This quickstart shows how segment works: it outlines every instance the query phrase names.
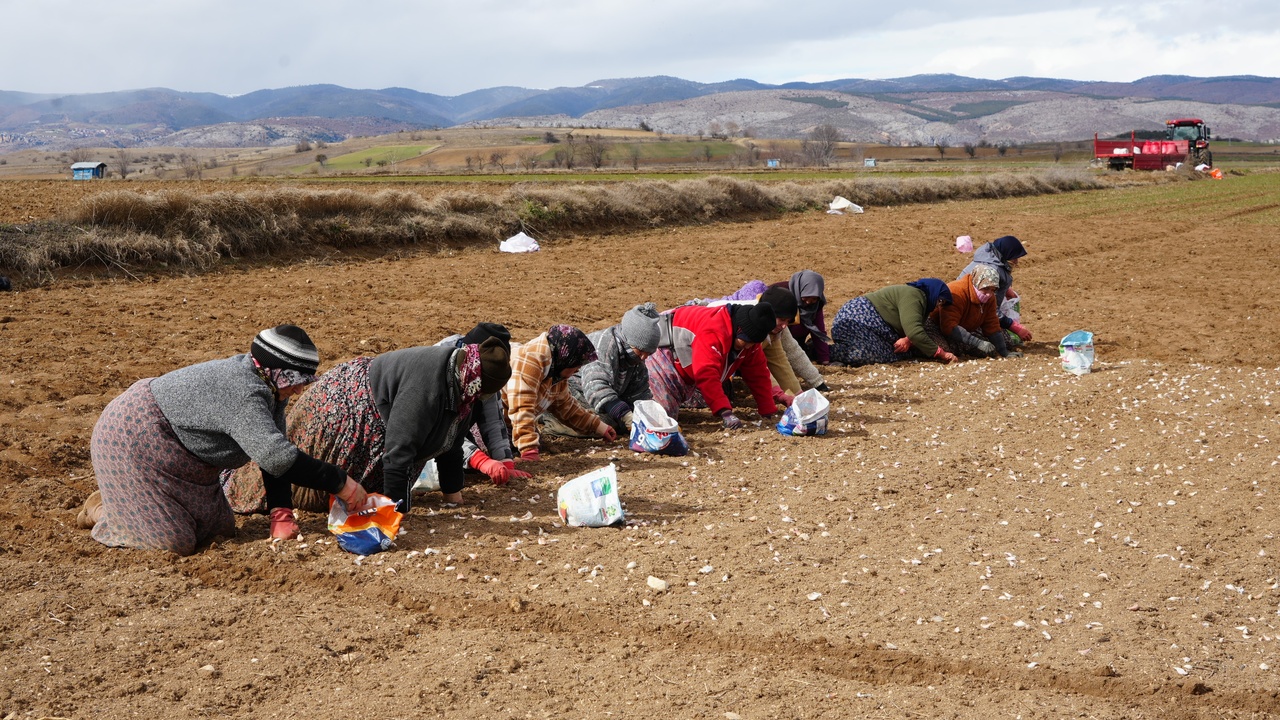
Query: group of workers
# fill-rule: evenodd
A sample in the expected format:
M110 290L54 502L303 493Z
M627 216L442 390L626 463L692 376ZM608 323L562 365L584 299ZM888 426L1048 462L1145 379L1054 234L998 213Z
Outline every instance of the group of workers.
M92 432L91 458L98 485L81 510L77 522L102 544L189 554L209 538L235 533L234 512L268 514L272 539L297 535L296 509L326 512L331 494L353 509L365 505L368 493L382 493L410 512L414 482L428 461L435 460L443 502L460 503L466 471L480 472L496 484L529 477L530 464L541 459L541 438L548 433L610 440L629 433L636 402L653 399L675 420L682 408L707 408L729 431L743 426L731 399L732 378L741 377L761 417L773 416L804 390L830 391L818 367L834 363L855 366L924 357L954 363L959 356L1014 357L1032 334L1012 315L1001 316L1002 303L1013 296L1013 271L1026 252L1018 238L1007 235L982 246L954 282L929 277L876 290L844 303L827 332L825 282L819 273L805 269L780 282L751 281L729 296L695 300L662 313L650 302L627 310L618 324L590 333L561 323L519 345L503 325L487 322L437 343L348 360L317 376L321 356L308 333L295 325L282 325L258 332L247 353L193 365L139 381L106 406Z

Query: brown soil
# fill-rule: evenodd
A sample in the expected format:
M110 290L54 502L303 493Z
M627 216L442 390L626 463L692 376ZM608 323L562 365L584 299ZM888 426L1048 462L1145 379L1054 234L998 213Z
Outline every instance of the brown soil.
M1082 717L1249 718L1280 715L1280 597L1275 496L1279 337L1271 225L1241 206L1198 208L1195 222L1169 223L1153 188L1110 191L1124 211L1105 215L1078 196L917 206L839 217L816 213L767 222L563 240L530 257L482 251L233 270L210 276L65 283L0 297L0 717L403 717L447 713L461 717ZM727 434L703 411L681 418L696 455L685 458L643 456L592 441L553 441L531 481L468 487L462 508L422 503L393 551L359 562L330 542L322 515L303 515L304 541L268 542L265 517L242 518L239 534L188 557L103 548L73 526L78 505L93 488L87 441L100 408L137 378L243 350L256 329L285 321L306 326L328 362L427 342L482 320L504 321L521 340L559 321L600 328L644 298L666 306L811 266L826 275L832 309L862 291L928 274L951 278L965 261L949 247L959 233L1021 236L1032 253L1017 275L1035 338L1024 360L829 369L833 406L828 436L786 439L766 424ZM626 528L560 528L553 499L561 481L614 460L629 518ZM1099 334L1096 372L1078 379L1059 370L1055 341L1079 327ZM671 583L665 593L649 589L649 575Z

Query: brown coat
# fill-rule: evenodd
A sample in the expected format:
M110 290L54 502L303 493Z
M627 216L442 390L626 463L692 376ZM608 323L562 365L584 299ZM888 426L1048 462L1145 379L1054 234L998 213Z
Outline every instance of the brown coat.
M970 275L966 274L947 284L952 296L952 304L933 311L930 316L937 323L944 337L948 335L957 325L972 333L979 333L983 336L990 336L1001 330L997 313L998 304L995 289L992 289L992 298L985 303L979 303Z

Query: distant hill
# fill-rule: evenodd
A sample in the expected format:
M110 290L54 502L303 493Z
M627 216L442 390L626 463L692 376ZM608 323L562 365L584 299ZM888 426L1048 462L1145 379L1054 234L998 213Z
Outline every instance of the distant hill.
M379 133L469 124L482 125L519 123L535 126L635 126L642 121L657 131L695 134L726 123L769 137L800 137L818 124L834 124L852 140L901 143L990 141L1023 142L1035 139L1081 140L1096 131L1108 134L1157 127L1169 116L1203 115L1219 135L1258 140L1280 139L1280 79L1252 76L1211 77L1153 76L1125 84L1025 77L988 80L945 74L932 74L880 80L850 79L768 86L746 78L706 84L667 76L601 80L582 86L542 90L500 86L450 97L401 88L365 90L323 84L262 90L239 96L181 92L162 88L70 95L0 91L0 152L25 147L69 148L84 145L203 145L243 138L243 142L293 143L302 138L342 138L353 132Z

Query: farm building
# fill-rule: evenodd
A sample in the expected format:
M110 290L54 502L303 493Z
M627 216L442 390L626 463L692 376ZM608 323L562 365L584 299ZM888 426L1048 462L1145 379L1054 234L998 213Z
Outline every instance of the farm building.
M71 165L73 176L73 180L81 180L100 179L105 177L107 166L105 162L77 162Z

